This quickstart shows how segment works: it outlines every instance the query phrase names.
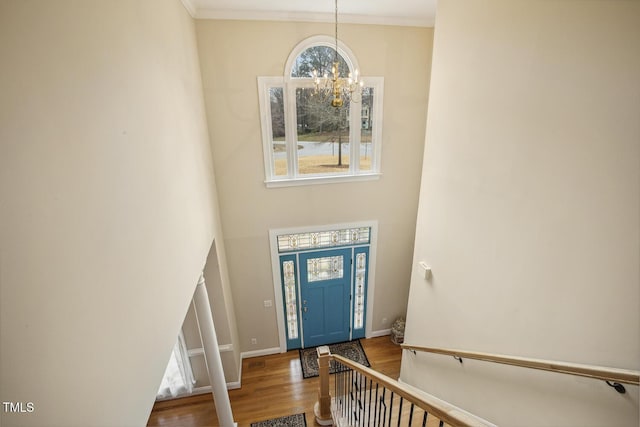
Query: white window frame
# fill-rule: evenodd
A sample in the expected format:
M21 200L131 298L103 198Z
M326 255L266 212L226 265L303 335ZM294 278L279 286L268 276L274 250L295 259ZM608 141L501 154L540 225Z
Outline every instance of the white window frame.
M371 170L359 170L361 127L361 108L350 108L350 118L349 153L350 159L348 172L337 174L299 174L298 167L297 132L295 95L298 88L314 88L312 78L291 78L291 70L298 55L308 48L316 46L327 46L335 48L335 39L328 36L314 36L304 40L293 49L289 56L282 76L272 77L257 77L260 108L265 174L265 183L267 187L278 187L378 179L381 174L381 158L384 81L383 77L362 76L365 86L374 89L373 107L374 113L371 118L373 122L371 152ZM287 170L287 175L275 175L273 151L270 92L271 88L282 88L283 92ZM358 67L355 57L348 47L339 41L338 52L344 59L352 71Z

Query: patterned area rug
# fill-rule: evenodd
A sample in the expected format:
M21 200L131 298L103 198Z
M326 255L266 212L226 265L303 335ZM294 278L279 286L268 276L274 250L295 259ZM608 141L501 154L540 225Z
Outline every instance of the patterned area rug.
M366 366L370 368L370 364L359 340L328 345L332 354L337 354ZM299 350L302 369L303 377L305 379L318 376L319 375L318 368L316 347ZM335 373L335 367L331 363L330 368L330 374Z
M307 427L306 418L304 413L301 414L298 414L286 416L254 423L251 424L251 427Z

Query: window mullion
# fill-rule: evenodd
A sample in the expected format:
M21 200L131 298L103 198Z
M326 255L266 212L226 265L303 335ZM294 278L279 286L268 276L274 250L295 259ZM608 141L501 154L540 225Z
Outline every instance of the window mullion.
M331 107L327 105L320 105L310 94L314 87L311 70L313 66L323 74L335 57L334 39L324 36L315 36L305 40L295 47L288 59L282 77L258 77L259 96L267 187L274 187L375 179L380 175L383 89L383 77L362 78L367 87L373 88L365 110L368 116L363 116L363 102L345 102L348 113L348 135L349 147L346 152L342 151L343 146L338 148L339 153L349 157L348 168L346 159L341 165L324 159L335 158L335 144L324 144L333 141L334 137L327 137L329 130L334 128L335 118L326 117ZM340 69L344 71L357 69L357 62L352 52L339 42ZM340 112L340 125L342 132L337 139L344 141L344 112ZM305 146L302 159L304 165L300 166L300 143ZM366 120L366 132L363 128L362 119ZM284 132L284 153L281 139ZM299 138L310 143L298 142ZM366 159L361 159L361 150ZM286 156L286 171L283 164ZM367 141L371 133L371 142Z
M379 171L380 167L382 143L383 109L383 104L384 82L383 78L370 78L373 84L370 85L374 88L374 99L373 103L374 113L373 115L370 114L373 126L372 131L372 142L371 146L372 152L372 170Z
M352 174L358 174L360 170L360 151L361 129L361 103L354 103L353 100L350 104L350 170Z
M285 83L287 100L286 102L285 119L285 135L287 155L288 176L293 179L297 179L298 175L297 125L296 104L296 86L291 82Z
M273 86L270 84L265 84L262 88L261 95L265 98L264 105L266 112L266 117L263 122L266 129L266 136L265 140L268 144L265 149L267 149L273 152L273 140L272 138L273 132L271 119L272 115L270 97L270 91ZM272 178L276 176L273 154L267 158L265 155L265 167L269 176Z
M281 88L283 88L283 82L282 78L276 77L258 77L259 98L261 114L261 127L263 143L264 161L265 171L267 180L274 180L276 177L275 162L273 144L273 130L272 121L273 113L271 107L271 90Z

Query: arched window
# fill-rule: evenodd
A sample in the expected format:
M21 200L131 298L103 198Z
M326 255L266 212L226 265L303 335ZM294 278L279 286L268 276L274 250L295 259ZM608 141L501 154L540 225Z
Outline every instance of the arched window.
M291 67L290 74L290 78L312 78L315 70L320 76L330 73L335 59L338 60L339 77L347 77L352 68L338 51L337 59L335 48L323 45L314 45L303 50L300 54L296 56Z
M343 43L338 42L337 51L335 39L327 36L314 36L303 41L294 48L288 58L282 76L274 77L258 77L266 182L267 186L294 185L372 178L378 177L380 173L380 146L381 142L383 77L362 77L364 84L360 96L345 99L343 105L335 108L317 87L314 76L330 75L335 61L338 65L338 76L344 78L356 73L358 68L355 56Z

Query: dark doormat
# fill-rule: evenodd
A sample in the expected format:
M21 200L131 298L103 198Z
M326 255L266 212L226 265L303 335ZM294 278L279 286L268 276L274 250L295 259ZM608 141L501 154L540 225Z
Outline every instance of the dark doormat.
M327 345L333 355L337 354L368 367L370 367L370 364L359 340ZM299 350L303 376L304 379L319 376L316 347L311 348L301 349ZM330 364L330 374L335 373L335 369L333 364Z
M305 427L307 426L305 413L290 415L268 420L256 422L251 424L251 427Z

